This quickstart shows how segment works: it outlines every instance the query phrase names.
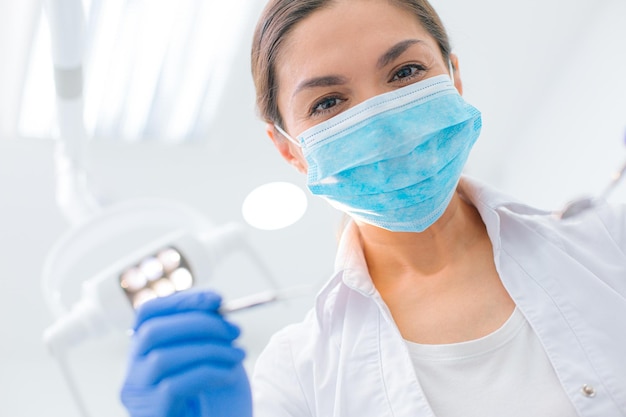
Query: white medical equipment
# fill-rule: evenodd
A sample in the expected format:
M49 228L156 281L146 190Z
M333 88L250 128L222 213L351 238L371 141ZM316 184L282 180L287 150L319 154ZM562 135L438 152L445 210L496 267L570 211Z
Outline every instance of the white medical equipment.
M67 364L66 356L69 349L89 338L101 336L112 330L127 331L132 327L135 309L149 299L208 284L217 265L229 254L236 251L245 253L267 282L271 291L224 303L221 312L228 313L308 293L302 289L279 291L270 271L248 242L242 226L234 223L216 227L197 211L182 204L166 200L149 199L130 201L104 206L93 193L82 165L82 148L87 139L83 120L82 67L83 14L81 0L46 0L45 5L50 25L57 97L57 117L59 132L56 155L57 205L73 226L54 246L46 258L42 279L43 296L57 319L44 333L44 342L58 361L72 395L82 416L89 416ZM76 287L83 287L80 295L72 292Z
M45 262L42 279L43 296L58 320L44 332L44 341L53 354L61 354L89 337L101 336L111 330L126 331L132 327L135 309L149 299L196 287L208 285L218 264L231 253L238 251L246 253L267 281L270 288L277 288L269 270L246 240L243 227L235 223L216 228L198 212L181 204L165 200L135 200L114 205L102 210L91 218L67 232L50 251ZM79 285L83 288L79 296L70 292ZM79 299L71 305L67 298Z
M229 254L237 251L244 252L253 262L273 290L255 297L247 297L225 303L223 313L231 312L279 299L283 293L274 291L277 287L269 270L246 240L243 228L238 223L215 227L200 213L184 205L172 201L147 199L119 203L102 210L87 220L69 230L57 243L49 253L44 266L42 285L44 297L57 319L44 333L44 342L59 363L69 388L82 416L89 415L68 366L66 357L69 349L90 338L101 337L112 331L126 332L132 327L135 308L150 299L195 287L208 286L216 268ZM77 302L71 303L66 300L77 295L70 290L82 282L82 289ZM295 296L300 294L287 291L287 295Z
M574 217L583 212L593 208L601 202L606 200L611 194L624 177L624 173L626 172L626 160L619 170L613 173L609 182L598 196L587 196L576 199L566 204L564 208L556 214L559 219L566 219ZM626 145L626 133L623 140Z

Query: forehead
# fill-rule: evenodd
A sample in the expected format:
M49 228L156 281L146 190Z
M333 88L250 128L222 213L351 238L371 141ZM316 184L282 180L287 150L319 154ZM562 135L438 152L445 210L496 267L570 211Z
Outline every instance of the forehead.
M422 26L414 13L387 0L338 0L331 2L328 6L316 11L298 23L287 36L282 47L276 66L279 86L283 87L285 82L298 78L325 75L330 72L343 72L348 67L378 59L379 55L398 42L407 39L418 39L424 42L435 51L438 47L436 42Z

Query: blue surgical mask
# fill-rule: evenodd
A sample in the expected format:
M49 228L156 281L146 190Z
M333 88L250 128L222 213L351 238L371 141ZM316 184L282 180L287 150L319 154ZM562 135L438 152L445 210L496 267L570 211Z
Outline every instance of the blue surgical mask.
M330 204L359 221L393 231L422 232L441 217L452 198L471 149L479 135L481 127L480 112L464 101L447 75L440 75L369 99L305 131L294 139L276 125L283 135L301 147L308 164L307 185L311 192L327 200Z

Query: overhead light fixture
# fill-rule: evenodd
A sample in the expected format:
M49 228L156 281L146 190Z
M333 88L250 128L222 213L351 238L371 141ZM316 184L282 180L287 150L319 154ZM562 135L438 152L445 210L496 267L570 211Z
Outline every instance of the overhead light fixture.
M175 143L202 140L206 137L229 79L230 67L251 14L250 0L209 1L203 0L80 0L85 18L83 54L84 81L84 119L88 137L127 141L158 140ZM54 81L48 65L51 49L48 27L50 23L42 13L34 40L26 77L18 126L19 135L30 137L52 137L54 130Z

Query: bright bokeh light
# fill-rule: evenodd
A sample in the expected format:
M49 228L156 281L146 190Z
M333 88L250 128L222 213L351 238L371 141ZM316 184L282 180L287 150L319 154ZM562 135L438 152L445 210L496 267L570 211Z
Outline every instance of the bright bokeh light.
M244 218L247 223L256 228L263 230L278 230L289 226L301 219L305 212L307 207L307 199L303 190L295 185L287 182L273 182L258 187L249 194L244 201L242 208L242 213Z

